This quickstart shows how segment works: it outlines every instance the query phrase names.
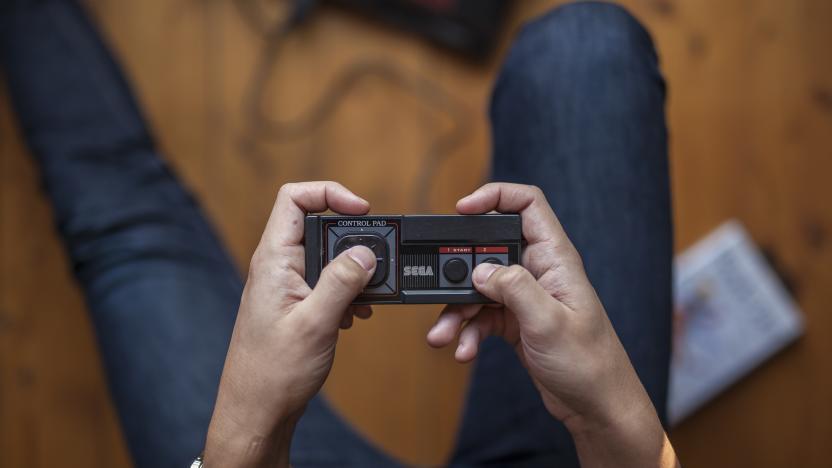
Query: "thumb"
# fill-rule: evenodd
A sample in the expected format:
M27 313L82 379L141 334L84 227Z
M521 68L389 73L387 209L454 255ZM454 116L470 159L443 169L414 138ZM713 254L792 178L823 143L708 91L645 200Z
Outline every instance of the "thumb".
M476 289L485 296L508 307L515 315L523 333L549 337L554 332L563 310L562 305L546 292L529 271L520 265L513 265L508 267L489 263L482 263L475 268L472 275L473 282Z
M344 311L367 284L376 268L376 260L375 255L368 247L358 245L345 251L327 265L322 271L318 282L305 301L314 314L323 314L336 324L340 322Z

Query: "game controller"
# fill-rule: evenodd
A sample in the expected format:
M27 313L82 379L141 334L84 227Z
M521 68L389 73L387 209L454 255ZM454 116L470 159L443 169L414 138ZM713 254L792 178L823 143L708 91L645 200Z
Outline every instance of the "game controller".
M366 246L375 253L377 262L376 268L365 289L355 300L354 304L427 304L482 303L492 302L473 288L471 276L474 268L481 263L508 265L519 263L522 244L521 216L514 214L489 214L485 215L404 215L364 216L308 215L305 220L305 278L310 287L314 287L324 267L342 252L356 245Z

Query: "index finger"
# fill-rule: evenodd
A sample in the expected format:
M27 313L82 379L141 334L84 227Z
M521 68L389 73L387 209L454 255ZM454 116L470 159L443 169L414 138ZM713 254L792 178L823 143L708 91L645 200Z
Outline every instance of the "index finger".
M457 211L461 214L483 214L493 210L502 213L517 213L521 214L523 236L529 244L551 241L556 245L572 245L555 214L549 205L542 191L537 186L508 183L490 183L481 187L469 195L459 200L456 205Z
M273 248L299 246L304 237L304 219L306 214L310 212L320 212L330 209L340 214L355 215L363 215L369 211L369 203L356 195L339 183L330 181L316 181L312 182L290 183L282 186L278 193L277 198L260 243L264 243Z

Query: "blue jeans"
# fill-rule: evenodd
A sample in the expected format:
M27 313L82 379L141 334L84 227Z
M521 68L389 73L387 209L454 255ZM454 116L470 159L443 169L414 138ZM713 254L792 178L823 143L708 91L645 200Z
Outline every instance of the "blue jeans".
M142 467L182 467L201 452L242 287L241 277L196 202L161 157L121 70L80 7L72 1L13 1L0 8L0 61L21 127L40 168L46 192L52 201L56 222L92 316L111 390L135 464ZM586 268L635 367L662 418L665 410L670 348L672 236L664 107L665 89L652 43L644 29L624 9L604 3L579 3L559 8L525 26L511 49L494 90L491 109L493 133L493 179L540 185L584 259ZM497 339L488 339L475 365L456 447L448 464L460 466L578 466L573 444L564 427L546 412L532 383L509 346ZM293 438L291 458L295 466L396 466L397 462L356 434L319 395L310 404Z

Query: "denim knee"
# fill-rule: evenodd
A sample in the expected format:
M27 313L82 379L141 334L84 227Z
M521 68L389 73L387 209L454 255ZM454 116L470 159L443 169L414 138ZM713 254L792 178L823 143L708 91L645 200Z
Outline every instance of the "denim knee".
M525 88L525 93L541 91L548 93L574 92L577 87L597 84L599 77L610 76L635 70L653 74L660 79L657 56L650 36L641 24L621 6L604 2L587 1L567 4L557 8L529 22L518 35L506 58L498 86L503 85L502 80Z

